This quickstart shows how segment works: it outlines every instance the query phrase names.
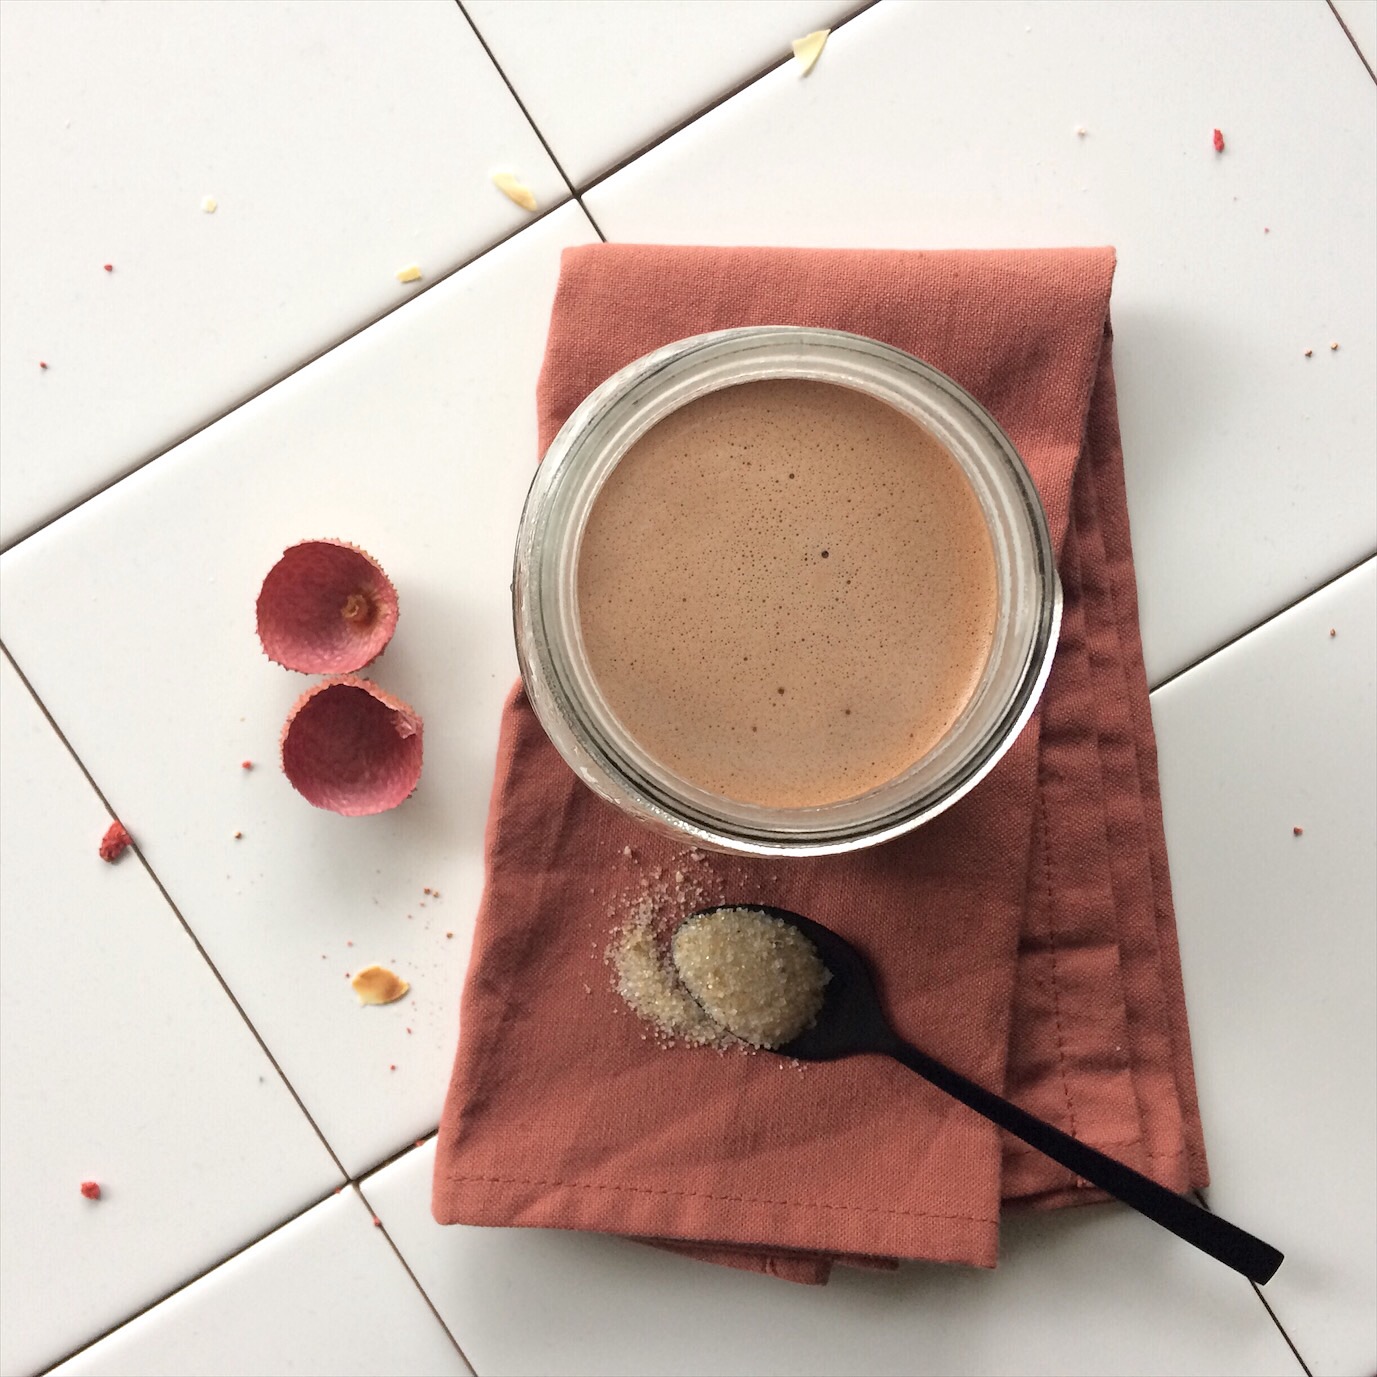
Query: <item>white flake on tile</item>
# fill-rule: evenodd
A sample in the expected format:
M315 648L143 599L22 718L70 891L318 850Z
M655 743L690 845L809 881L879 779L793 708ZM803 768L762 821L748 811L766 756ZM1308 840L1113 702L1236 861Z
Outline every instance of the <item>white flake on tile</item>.
M341 1175L279 1076L132 850L112 865L98 859L98 846L111 818L8 661L0 661L0 785L4 822L0 835L0 1153L0 1370L9 1373L41 1369L332 1188ZM97 1202L79 1194L86 1179L102 1188ZM131 812L128 822L137 840L143 820Z
M1377 0L1333 0L1334 6L1369 66L1377 68Z
M0 538L7 544L416 291L398 284L394 270L414 260L431 281L523 224L527 215L493 188L490 171L508 165L533 186L543 207L556 206L568 190L453 0L358 0L335 7L291 0L202 0L192 5L5 2L0 50L1 288L4 304L0 367L4 502Z
M1370 561L1160 690L1153 701L1184 970L1213 1183L1208 1194L1213 1207L1279 1246L1288 1257L1265 1294L1308 1365L1317 1375L1377 1372L1377 1043L1372 1012L1377 956L1377 563Z
M651 4L609 0L521 0L465 0L463 5L566 173L579 187L764 69L790 56L791 41L813 30L833 26L857 9L856 0L662 0Z
M362 1190L477 1372L484 1374L736 1374L1025 1374L1228 1374L1299 1374L1294 1356L1244 1280L1121 1207L1096 1207L1022 1218L1005 1225L1004 1260L995 1272L912 1264L891 1275L838 1269L826 1288L808 1287L689 1260L628 1241L572 1232L438 1226L430 1215L429 1196L435 1149L432 1141L364 1180Z
M1371 81L1327 8L1317 5L1018 5L987 0L979 5L881 5L852 19L833 36L817 69L803 82L787 68L770 74L587 193L588 209L611 240L895 247L1017 247L1115 243L1120 255L1114 297L1115 357L1149 674L1160 680L1377 549L1377 408L1374 404L1377 204L1377 110ZM1226 153L1212 150L1212 128L1224 130Z
M516 676L508 593L515 528L536 457L535 387L561 248L595 237L580 209L571 203L0 558L5 641L115 807L136 823L145 854L350 1172L362 1171L435 1126L452 1057L462 977L482 875L482 849L500 706ZM396 637L369 673L424 717L425 768L415 796L378 817L348 818L311 808L278 771L278 733L292 701L314 681L268 662L254 634L254 605L263 577L288 544L319 535L354 540L378 560L400 590ZM345 975L376 961L411 983L407 998L387 1006L361 1008Z
M102 1377L279 1377L285 1373L340 1377L441 1377L442 1373L466 1377L470 1370L354 1191L330 1198L54 1370L62 1374L90 1374Z

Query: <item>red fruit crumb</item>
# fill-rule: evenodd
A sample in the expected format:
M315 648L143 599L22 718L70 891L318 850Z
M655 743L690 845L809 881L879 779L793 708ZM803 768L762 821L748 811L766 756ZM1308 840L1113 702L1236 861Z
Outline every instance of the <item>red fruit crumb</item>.
M1299 826L1293 826L1293 835L1298 837L1303 835L1303 827Z
M241 769L246 770L251 770L253 767L253 761L245 759L241 763Z
M343 1186L335 1188L334 1194L337 1195L341 1193L343 1189Z
M423 893L427 895L432 895L432 889L428 886L423 888Z
M80 1186L81 1195L88 1200L99 1200L101 1197L101 1189L99 1184L94 1181L83 1181Z
M351 947L354 945L353 941L349 939L346 939L346 946Z
M394 1071L397 1069L396 1064L389 1064L389 1071Z
M377 1227L381 1227L381 1221L379 1217L375 1215L371 1217L373 1226Z
M105 263L103 266L104 271L108 273L113 273L113 264L109 263Z
M39 362L39 366L41 370L47 370L49 366L47 362L40 360Z
M102 860L112 863L118 859L131 844L132 839L122 823L116 820L109 827L102 838L99 848L99 855Z
M454 935L452 931L446 931L445 935L447 939L451 939Z
M1213 131L1213 146L1216 152L1222 153L1225 148L1225 141L1221 130L1216 127Z
M405 1030L406 1034L409 1035L413 1032L412 1031L408 1026Z
M424 1145L425 1141L424 1139L420 1139L415 1141L414 1146L418 1148Z
M1329 631L1329 636L1332 638L1336 637L1336 629L1332 627Z

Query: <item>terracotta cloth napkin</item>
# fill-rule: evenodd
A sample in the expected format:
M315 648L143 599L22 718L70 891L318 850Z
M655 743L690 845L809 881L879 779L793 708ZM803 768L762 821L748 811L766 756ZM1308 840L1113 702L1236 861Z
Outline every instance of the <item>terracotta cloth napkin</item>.
M758 861L686 853L598 800L561 761L518 688L504 709L486 851L487 877L462 1004L460 1043L439 1135L432 1208L439 1222L593 1230L653 1241L712 1260L808 1282L825 1281L833 1261L884 1266L899 1258L995 1265L1002 1205L1062 1206L1102 1197L889 1060L871 1057L797 1068L776 1057L658 1046L619 1000L603 957L615 925L638 894L650 894L661 914L720 901L771 902L822 920L870 954L898 1032L956 1069L1177 1190L1207 1182L1170 890L1128 528L1108 317L1112 249L1006 252L830 251L601 245L565 251L538 395L541 453L580 399L622 365L672 340L724 327L779 323L845 328L913 352L962 384L998 418L1031 470L1048 511L1066 597L1060 644L1039 712L994 772L957 806L905 838L846 857Z

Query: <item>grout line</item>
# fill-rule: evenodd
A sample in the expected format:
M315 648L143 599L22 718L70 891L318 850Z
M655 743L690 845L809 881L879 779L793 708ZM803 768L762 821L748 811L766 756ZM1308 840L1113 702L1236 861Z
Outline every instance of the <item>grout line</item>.
M1289 1347L1306 1377L1315 1377L1285 1328L1270 1305L1258 1284L1250 1281L1249 1283L1258 1299Z
M1270 1318L1290 1349L1306 1377L1315 1377L1270 1305L1258 1284L1248 1278L1248 1283ZM1191 1193L1200 1206L1208 1212L1214 1213L1202 1188L1192 1188Z
M41 519L0 546L0 554L4 554L211 427L380 322L420 298L452 277L479 262L539 222L563 209L570 201L562 200L557 204L525 216L522 222L455 266L430 279L393 304L386 307L319 347L202 421L196 423L150 454L89 490L52 514Z
M409 1153L422 1147L438 1134L438 1125L417 1139L411 1140L401 1147L358 1172L356 1176L351 1177L352 1184L360 1185L363 1180L377 1173L396 1162Z
M162 1294L151 1300L119 1321L38 1371L34 1377L42 1377L112 1335L234 1259L326 1202L342 1188L332 1188L325 1196L313 1200Z
M552 147L537 124L476 24L465 8L461 0L455 0L456 5L477 40L564 182L603 243L607 242L606 236L583 202L578 190L558 159Z
M1313 587L1308 589L1280 607L1266 614L1253 623L1205 652L1181 668L1172 672L1150 688L1150 696L1168 686L1242 640L1364 566L1377 557L1377 550L1365 555Z
M388 1244L450 1341L466 1367L476 1376L476 1370L440 1313L435 1304L419 1281L409 1263L357 1182L353 1182L352 1186L357 1196L369 1211Z
M589 180L576 194L581 197L681 132L692 124L793 60L791 51L746 78ZM835 33L858 16L878 4L880 0L864 0L849 12L834 22L829 31L829 35Z
M1336 7L1333 0L1326 0L1328 7L1335 18L1372 79L1377 83L1377 74L1363 52L1356 39Z
M130 848L135 854L200 955L300 1109L346 1182L350 1175L272 1052L190 925L135 841ZM0 640L0 651L8 661L112 819L118 819L118 814L91 774L7 647Z

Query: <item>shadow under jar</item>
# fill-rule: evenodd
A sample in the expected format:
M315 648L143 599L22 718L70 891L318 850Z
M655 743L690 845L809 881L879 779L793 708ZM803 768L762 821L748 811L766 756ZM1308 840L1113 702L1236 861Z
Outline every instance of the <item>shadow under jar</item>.
M966 391L918 358L868 338L831 330L777 326L723 331L679 341L629 364L587 397L556 436L534 478L518 531L513 590L517 649L528 698L555 747L588 786L638 820L696 845L748 855L830 854L879 843L914 828L956 802L993 768L1030 717L1049 671L1062 609L1047 521L1031 477L1002 429Z

